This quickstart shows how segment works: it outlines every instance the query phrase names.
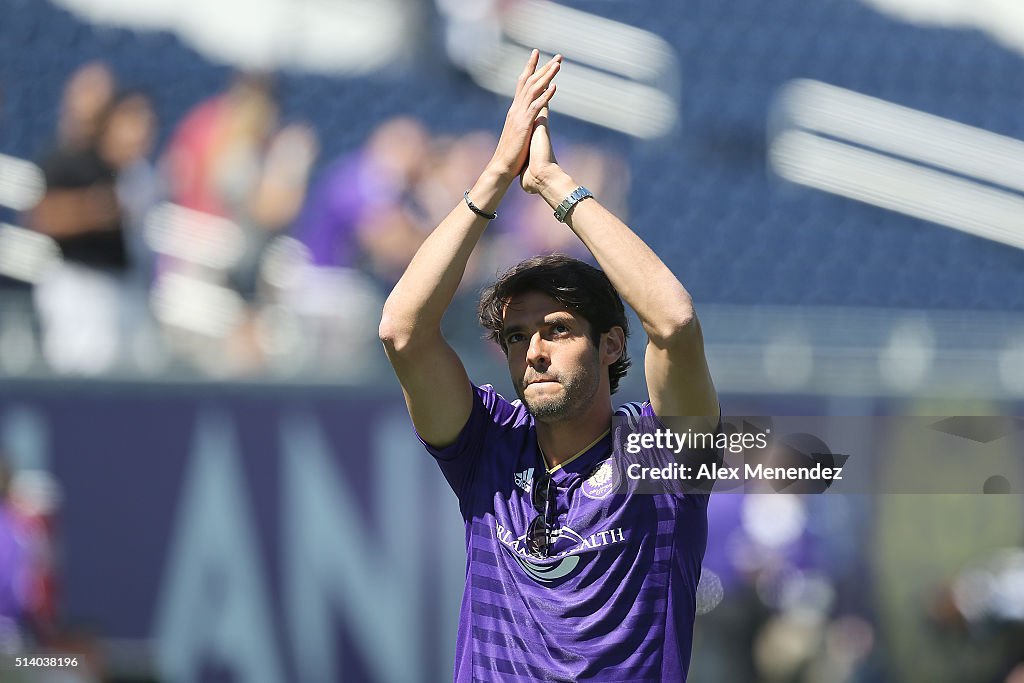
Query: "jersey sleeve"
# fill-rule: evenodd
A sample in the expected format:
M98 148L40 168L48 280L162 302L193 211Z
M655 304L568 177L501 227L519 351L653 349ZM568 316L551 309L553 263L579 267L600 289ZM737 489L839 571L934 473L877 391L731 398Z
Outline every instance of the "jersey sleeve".
M657 416L650 401L626 403L615 412L617 433L615 440L620 446L621 466L626 473L633 464L646 468L654 468L677 474L684 465L689 470L686 477L679 475L666 479L638 481L630 481L627 476L627 484L633 491L649 493L670 493L681 496L685 500L706 509L714 481L700 478L699 474L701 465L722 464L725 451L715 442L722 428L720 413L716 424L709 421ZM629 440L629 435L655 434L667 429L681 435L691 430L702 433L708 438L684 445L645 447L633 452L625 446Z
M528 419L528 412L518 401L510 402L494 390L491 385L473 386L473 402L470 416L454 442L440 449L426 442L417 431L417 438L437 462L449 484L462 504L469 495L483 458L500 447L500 436L509 430L522 424Z

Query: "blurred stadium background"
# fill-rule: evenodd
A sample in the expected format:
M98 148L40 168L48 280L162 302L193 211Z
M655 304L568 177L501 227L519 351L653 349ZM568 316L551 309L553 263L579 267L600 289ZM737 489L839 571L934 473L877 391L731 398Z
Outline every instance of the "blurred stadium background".
M567 57L553 114L559 158L662 255L694 295L726 415L1020 415L1024 386L1024 13L1013 0L611 0L550 3L543 0L1 0L0 5L0 440L8 470L0 479L0 650L74 653L82 665L58 673L4 671L3 680L143 681L433 681L449 679L465 559L455 499L413 439L399 391L375 339L379 306L419 241L453 205L489 156L518 69L530 46ZM1024 678L1024 507L1019 496L982 495L990 474L964 467L962 495L716 496L691 676L694 683L1021 682ZM580 249L549 214L511 192L446 323L474 379L511 391L501 355L478 338L472 309L479 284L528 253ZM992 443L1012 481L1021 474L1021 435L1015 431ZM913 453L891 467L935 467L932 453ZM635 375L619 394L628 401L643 392Z

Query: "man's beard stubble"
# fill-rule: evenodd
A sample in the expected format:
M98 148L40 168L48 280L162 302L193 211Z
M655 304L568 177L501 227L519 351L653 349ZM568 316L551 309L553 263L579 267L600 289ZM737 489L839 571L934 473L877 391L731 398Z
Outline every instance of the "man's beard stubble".
M600 383L597 372L600 367L595 350L595 363L580 365L572 375L561 374L555 377L563 390L561 394L540 399L528 399L525 395L525 388L517 382L515 391L534 419L545 421L560 421L568 419L583 411L588 403L597 393Z

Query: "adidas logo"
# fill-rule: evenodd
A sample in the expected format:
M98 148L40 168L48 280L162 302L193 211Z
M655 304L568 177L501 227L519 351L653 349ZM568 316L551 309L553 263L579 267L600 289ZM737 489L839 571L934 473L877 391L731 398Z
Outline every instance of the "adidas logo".
M529 469L517 473L514 475L515 485L527 492L531 490L534 468L529 468Z

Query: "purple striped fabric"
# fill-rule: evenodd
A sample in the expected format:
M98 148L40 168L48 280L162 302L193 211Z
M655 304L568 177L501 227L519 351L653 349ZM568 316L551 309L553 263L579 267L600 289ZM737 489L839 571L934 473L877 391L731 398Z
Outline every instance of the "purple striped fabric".
M621 473L611 434L551 474L557 488L557 527L549 559L536 559L527 553L525 539L528 526L537 515L530 500L530 486L541 463L533 419L519 401L509 402L487 385L476 387L472 415L455 443L440 450L425 444L457 495L466 526L467 569L455 664L455 681L685 681L690 657L695 609L695 595L707 539L707 496L671 493L657 495L621 493L614 486ZM650 403L633 403L615 412L630 419L654 415Z

